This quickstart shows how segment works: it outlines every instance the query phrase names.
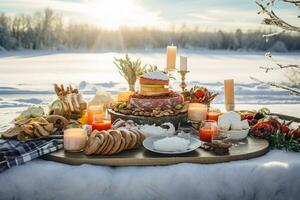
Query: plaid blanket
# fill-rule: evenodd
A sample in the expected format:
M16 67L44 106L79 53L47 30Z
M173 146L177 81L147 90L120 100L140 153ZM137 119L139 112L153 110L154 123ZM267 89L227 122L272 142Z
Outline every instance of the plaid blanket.
M21 142L16 140L4 140L0 139L0 173L11 167L23 164L24 163L34 159L41 156L58 150L62 148L63 144L62 140L53 139L49 140L34 140L25 142Z

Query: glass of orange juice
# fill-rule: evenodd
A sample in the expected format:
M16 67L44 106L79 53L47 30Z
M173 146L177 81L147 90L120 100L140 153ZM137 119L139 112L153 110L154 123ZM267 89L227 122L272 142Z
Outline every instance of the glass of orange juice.
M87 124L92 125L92 124L94 120L94 116L97 115L101 115L101 114L103 115L104 114L103 107L101 106L89 106L87 112Z

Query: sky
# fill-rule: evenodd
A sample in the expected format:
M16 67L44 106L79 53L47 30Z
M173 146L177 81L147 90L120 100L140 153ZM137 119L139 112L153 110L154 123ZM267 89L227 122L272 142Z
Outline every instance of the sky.
M263 17L257 14L259 9L254 0L0 0L0 12L4 12L13 15L24 13L28 14L36 12L46 8L50 8L63 15L65 20L70 20L83 21L100 27L104 27L110 29L117 29L121 26L167 28L172 26L179 27L183 24L193 27L196 26L203 29L234 29L238 28L247 29L255 29L264 27L260 23ZM297 25L298 22L296 16L300 14L300 10L280 1L274 9L282 18L291 22Z

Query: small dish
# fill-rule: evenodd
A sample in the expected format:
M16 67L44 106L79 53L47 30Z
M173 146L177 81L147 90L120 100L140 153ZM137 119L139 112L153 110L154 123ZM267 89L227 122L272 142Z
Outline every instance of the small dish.
M244 129L246 130L237 130L223 131L224 134L228 135L228 136L231 140L235 140L236 141L245 139L248 135L249 131L249 129Z
M191 152L197 149L201 146L201 144L200 140L194 137L190 137L190 142L189 149L188 149L184 151L161 151L154 148L153 143L158 140L165 138L165 136L153 136L146 138L143 142L143 146L148 150L156 153L163 154L182 154L186 153Z

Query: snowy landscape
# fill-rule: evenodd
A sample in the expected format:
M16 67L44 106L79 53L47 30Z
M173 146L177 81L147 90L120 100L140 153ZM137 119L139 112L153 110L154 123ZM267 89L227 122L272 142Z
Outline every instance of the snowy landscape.
M36 104L47 106L54 98L53 83L72 84L78 87L83 93L87 101L94 95L96 90L110 91L114 96L118 90L127 90L127 85L125 81L118 72L113 62L114 58L124 57L125 52L118 52L102 51L90 52L85 50L61 51L52 51L46 50L34 51L29 50L25 51L9 51L0 53L0 116L1 118L0 129L6 128L15 115L29 105ZM299 116L299 113L295 110L300 103L300 96L291 96L288 92L269 86L257 84L248 77L253 76L267 81L288 82L286 75L282 70L266 73L258 67L274 64L269 59L264 56L265 52L260 52L208 50L183 50L179 49L178 55L188 55L188 68L190 72L187 76L187 81L189 86L197 84L206 86L220 94L214 102L216 105L224 103L223 90L223 84L222 80L230 78L234 79L236 83L236 103L242 108L257 108L257 104L263 107L271 107L278 111L283 111L287 114ZM157 65L161 70L166 63L165 49L159 49L157 50L148 50L125 51L134 59L140 58L143 64ZM299 53L287 53L275 54L277 60L283 63L299 63ZM176 72L176 79L174 89L179 90L178 84L180 79Z

